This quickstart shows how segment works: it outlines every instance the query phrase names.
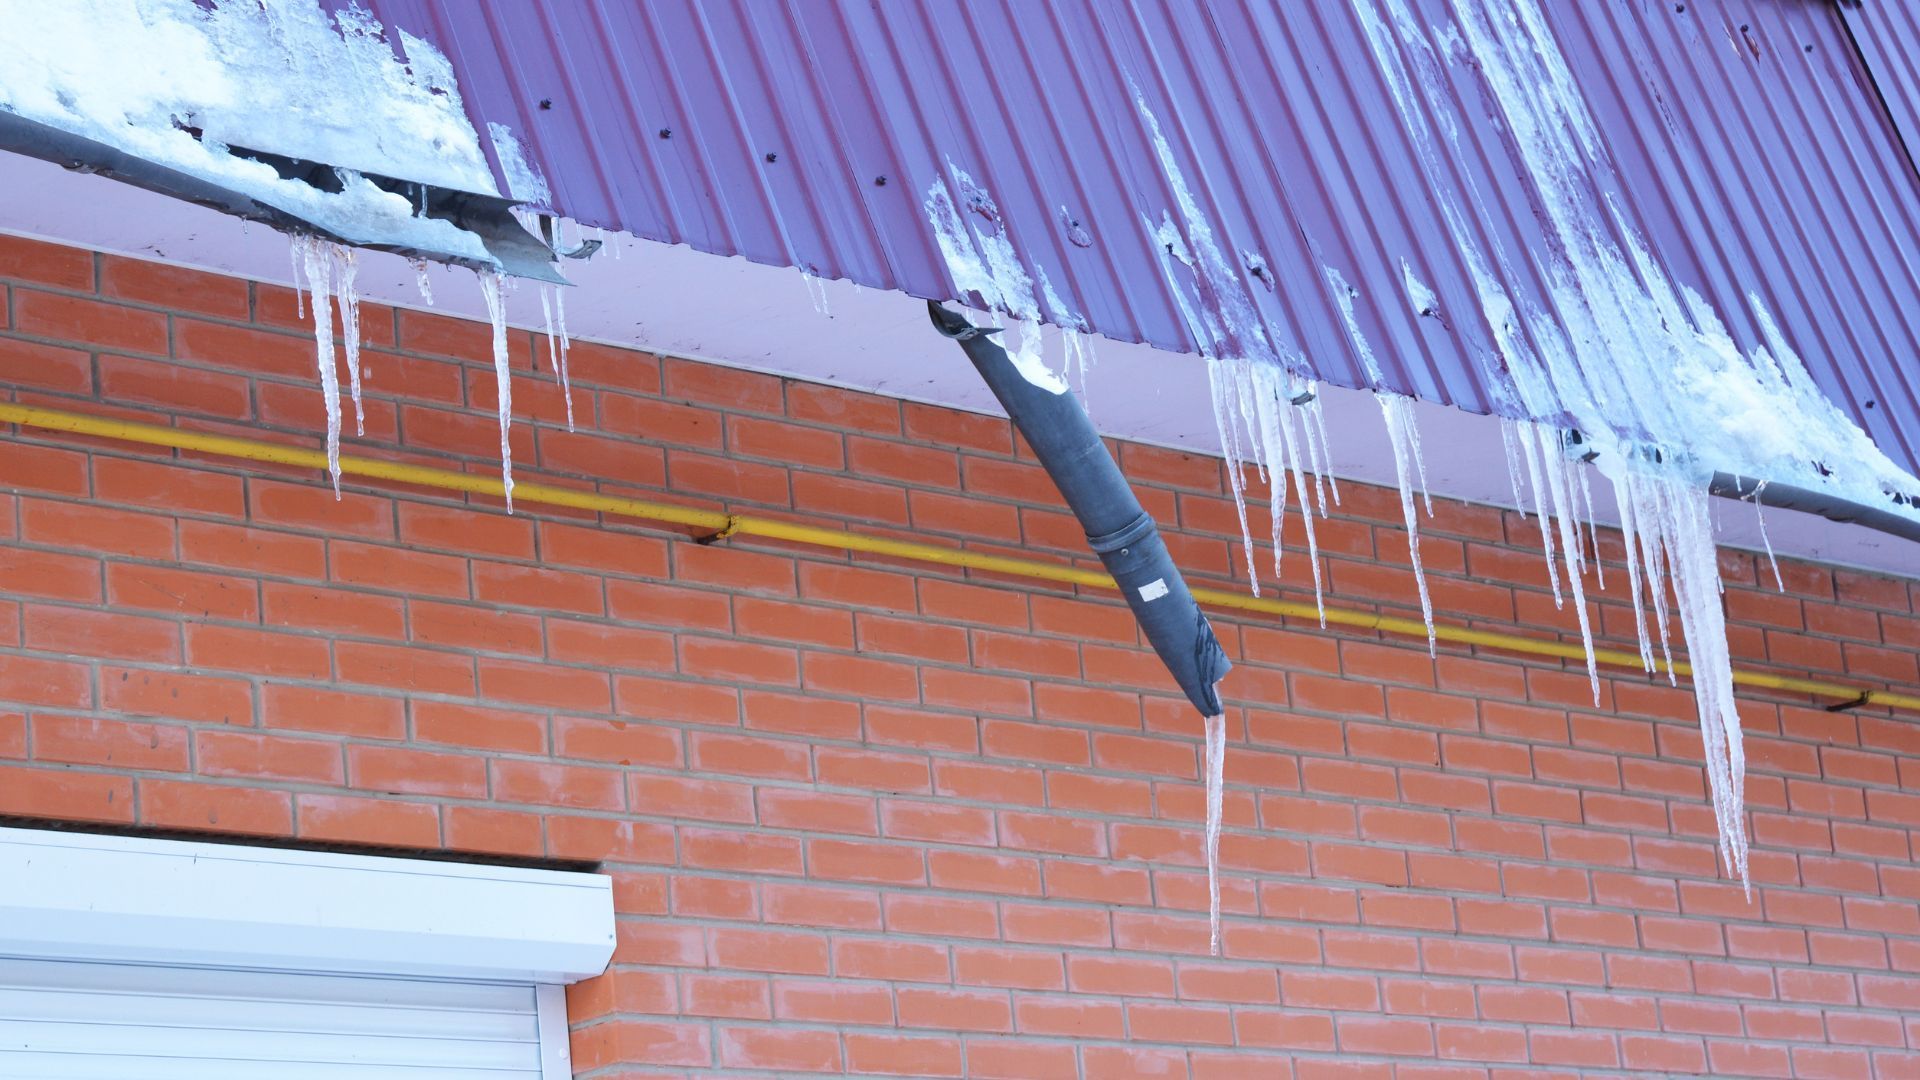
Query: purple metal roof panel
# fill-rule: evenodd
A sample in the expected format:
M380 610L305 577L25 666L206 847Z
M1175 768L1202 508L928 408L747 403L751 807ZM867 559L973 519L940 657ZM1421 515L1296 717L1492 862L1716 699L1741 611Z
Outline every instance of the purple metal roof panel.
M1920 169L1920 7L1906 0L1882 0L1865 3L1843 3L1840 8L1863 63L1862 74L1884 101L1890 122L1909 151L1909 160Z
M1538 252L1545 236L1486 91L1459 63L1441 73L1454 100L1424 120L1460 126L1441 161L1423 161L1352 0L1187 3L1168 0L535 0L475 5L453 0L371 0L383 20L433 41L450 56L474 120L512 127L550 184L554 210L587 224L930 298L953 299L956 291L922 207L928 188L964 169L993 200L1015 249L1098 334L1190 353L1200 350L1150 232L1178 195L1155 150L1153 123L1225 252L1243 263L1249 296L1269 337L1337 385L1369 386L1321 267L1334 267L1356 288L1355 316L1381 362L1384 387L1479 412L1509 411L1462 253L1449 235L1435 178L1474 208L1468 227L1493 251ZM1894 126L1920 132L1920 14L1910 2L1875 2L1847 12L1815 0L1583 0L1542 5L1623 181L1614 195L1668 273L1712 301L1742 349L1763 343L1747 295L1764 301L1823 389L1909 471L1920 468L1920 186ZM1502 272L1516 299L1547 294L1538 259L1516 258ZM1448 320L1420 319L1407 302L1406 269L1437 292ZM1417 17L1441 28L1454 15L1443 0L1410 0Z

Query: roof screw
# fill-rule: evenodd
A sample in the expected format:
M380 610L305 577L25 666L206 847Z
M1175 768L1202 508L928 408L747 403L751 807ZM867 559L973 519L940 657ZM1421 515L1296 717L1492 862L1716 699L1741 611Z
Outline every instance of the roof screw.
M768 163L773 163L777 161L778 157L777 153L773 152L767 152L764 156L764 160Z
M670 128L661 128L658 132L658 137L663 140L672 138L672 132Z
M883 175L876 177L873 182L876 187L883 187L887 185L888 181L887 177Z
M1685 3L1675 4L1675 13L1684 13L1686 10Z
M549 98L544 98L539 101L538 106L540 110L551 110L552 106L552 100Z

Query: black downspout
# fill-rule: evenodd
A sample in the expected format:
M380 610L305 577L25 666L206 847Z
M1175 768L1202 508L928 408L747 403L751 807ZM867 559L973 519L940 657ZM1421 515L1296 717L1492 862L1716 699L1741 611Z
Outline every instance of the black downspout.
M962 316L929 301L929 313L939 332L958 341L1026 441L1088 535L1088 542L1117 583L1149 642L1202 717L1218 717L1224 711L1215 687L1232 666L1172 560L1152 519L1144 510L1076 398L1071 393L1052 393L1025 378L991 336L997 330L973 326Z

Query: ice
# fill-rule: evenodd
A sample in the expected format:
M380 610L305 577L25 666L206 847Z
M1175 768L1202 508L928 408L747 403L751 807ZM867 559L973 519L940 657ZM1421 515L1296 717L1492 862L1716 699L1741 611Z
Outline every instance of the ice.
M803 269L800 274L814 310L822 316L831 317L832 313L825 282L816 275Z
M544 177L531 162L526 147L510 128L496 122L488 122L488 133L510 196L528 205L548 210L552 210L552 198L550 188Z
M1223 813L1225 737L1225 715L1212 715L1204 718L1206 781L1205 859L1208 879L1209 905L1210 949L1215 956L1220 952L1220 893L1218 852Z
M1336 267L1325 266L1322 271L1343 318L1351 344L1373 391L1385 424L1394 459L1397 486L1409 541L1410 560L1429 642L1429 655L1437 655L1437 640L1430 591L1424 573L1417 516L1412 488L1417 477L1429 516L1432 512L1431 501L1426 492L1426 475L1412 399L1387 388L1378 359L1356 316L1355 304L1358 294ZM1410 285L1417 284L1409 270L1406 276Z
M60 0L0 0L0 108L240 193L352 243L378 242L433 251L481 265L495 265L479 237L448 222L417 216L410 200L369 183L364 172L490 195L497 190L445 59L429 42L395 33L408 58L402 63L381 26L356 5L329 16L315 0ZM342 189L333 193L279 175L273 167L227 148L243 148L334 165Z
M1640 473L1625 484L1616 484L1616 494L1623 506L1629 504L1645 550L1662 552L1670 570L1670 577L1693 670L1691 682L1701 725L1707 772L1723 860L1728 872L1745 884L1749 881L1743 802L1745 766L1743 744L1731 676L1731 664L1722 609L1716 547L1708 515L1709 495L1703 483ZM1664 597L1656 593L1655 602L1664 609Z
M1410 264L1404 257L1401 261L1404 283L1409 301L1417 317L1439 317L1439 303L1437 295L1417 277Z
M484 194L497 191L445 58L428 42L398 33L408 59L400 61L381 26L356 4L331 17L316 0L59 0L0 0L6 35L0 39L0 104L16 113L138 152L140 143L236 146ZM205 145L174 125L175 118L202 131Z
M1324 625L1324 586L1318 558L1311 487L1306 474L1301 428L1311 429L1311 420L1301 415L1304 389L1292 376L1274 365L1255 361L1208 358L1209 378L1233 495L1239 516L1254 595L1259 595L1258 576L1245 501L1244 465L1251 461L1268 484L1272 496L1269 509L1275 576L1281 575L1283 550L1281 539L1289 474L1300 506L1314 581L1316 602Z
M482 271L477 274L491 324L493 363L496 375L503 487L508 513L513 513L512 500L513 482L510 440L511 414L511 375L507 342L502 276L498 272Z
M556 326L552 329L557 331L559 344L558 373L563 391L568 430L575 431L573 400L571 394L569 367L570 337L567 329L564 288L555 287L553 301Z
M326 422L325 449L329 472L336 499L340 496L340 449L341 411L337 370L333 342L333 316L331 294L334 244L308 236L297 236L291 242L311 294L317 368L322 390Z
M1430 655L1437 655L1437 643L1432 604L1422 562L1417 514L1413 497L1411 470L1418 468L1424 494L1424 466L1419 464L1420 456L1418 432L1412 412L1413 399L1389 392L1378 392L1376 398L1385 421L1392 450L1403 517L1408 533L1410 556L1429 644Z
M1425 27L1408 0L1351 0L1419 159L1434 201L1497 349L1509 426L1515 481L1524 466L1536 514L1572 515L1564 456L1526 428L1578 431L1582 451L1615 486L1642 663L1672 671L1668 605L1671 594L1689 658L1727 871L1746 880L1741 751L1707 493L1716 472L1803 487L1860 505L1920 517L1920 510L1899 498L1920 488L1816 387L1760 297L1744 296L1744 312L1723 313L1668 273L1628 208L1613 195L1625 188L1537 0L1457 0L1446 7L1454 22ZM1500 229L1484 227L1487 208L1496 204L1470 170L1453 170L1449 158L1487 159L1486 148L1464 134L1483 110L1542 236L1523 250L1511 250ZM1584 552L1576 527L1558 527L1577 603ZM1643 583L1660 641L1661 664L1656 666L1642 598ZM1727 328L1730 314L1759 333L1743 348ZM1468 78L1479 91L1464 102L1454 95L1457 78ZM1570 495L1584 508L1590 496L1576 472ZM1510 293L1535 281L1545 284L1535 297ZM1556 530L1542 521L1542 543L1550 552Z
M361 382L361 340L357 286L357 251L338 245L330 245L335 279L334 291L339 307L345 359L349 375L351 399L354 407L357 437L365 437Z
M423 302L430 308L435 306L433 291L428 271L430 266L425 258L415 258L410 261L416 273L416 284Z
M545 321L550 363L562 386L569 432L575 430L574 417L567 366L567 356L570 345L565 326L564 292L559 286L543 283L540 292L543 316Z
M937 177L927 189L923 207L956 288L962 296L974 294L985 309L1013 318L1015 332L1000 339L1016 369L1032 384L1057 395L1068 390L1066 381L1047 367L1042 350L1041 312L1033 278L1015 252L996 204L965 170L949 161L948 168L965 204L958 206L946 180Z
M1768 483L1763 480L1758 483L1749 497L1755 508L1755 520L1772 575L1776 583L1776 590L1784 594L1784 583L1768 533L1762 495Z

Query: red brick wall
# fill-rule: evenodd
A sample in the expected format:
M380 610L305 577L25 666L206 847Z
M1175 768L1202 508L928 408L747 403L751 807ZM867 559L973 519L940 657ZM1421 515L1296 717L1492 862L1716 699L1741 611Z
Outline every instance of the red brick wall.
M1920 872L1910 862L1920 815L1920 733L1914 719L1746 696L1754 901L1718 877L1688 690L1608 672L1599 709L1575 667L1262 621L1218 620L1231 654L1224 957L1206 956L1196 722L1111 598L740 540L704 547L644 525L353 483L338 503L314 474L11 431L0 459L0 815L599 861L617 881L621 941L613 972L572 992L578 1068L596 1077L823 1071L981 1077L1467 1077L1619 1070L1839 1077L1920 1075ZM515 331L518 475L1066 558L1083 542L1002 421L583 343L572 353L579 434L567 433L549 373L528 371L534 336ZM0 379L10 398L315 446L321 415L310 338L286 290L6 238L0 241ZM1920 646L1916 584L1786 563L1787 594L1762 588L1754 557L1725 553L1734 652L1741 663L1912 688ZM482 327L368 305L368 430L349 450L491 473L498 453ZM1565 636L1574 620L1551 604L1530 522L1486 508L1446 503L1422 532L1437 610L1446 619ZM1236 563L1237 526L1217 462L1129 444L1120 459L1196 578L1226 578ZM1350 484L1320 537L1333 603L1412 610L1413 585L1392 493ZM1612 638L1630 630L1617 564L1595 614ZM1287 554L1291 582L1308 580L1299 548Z

